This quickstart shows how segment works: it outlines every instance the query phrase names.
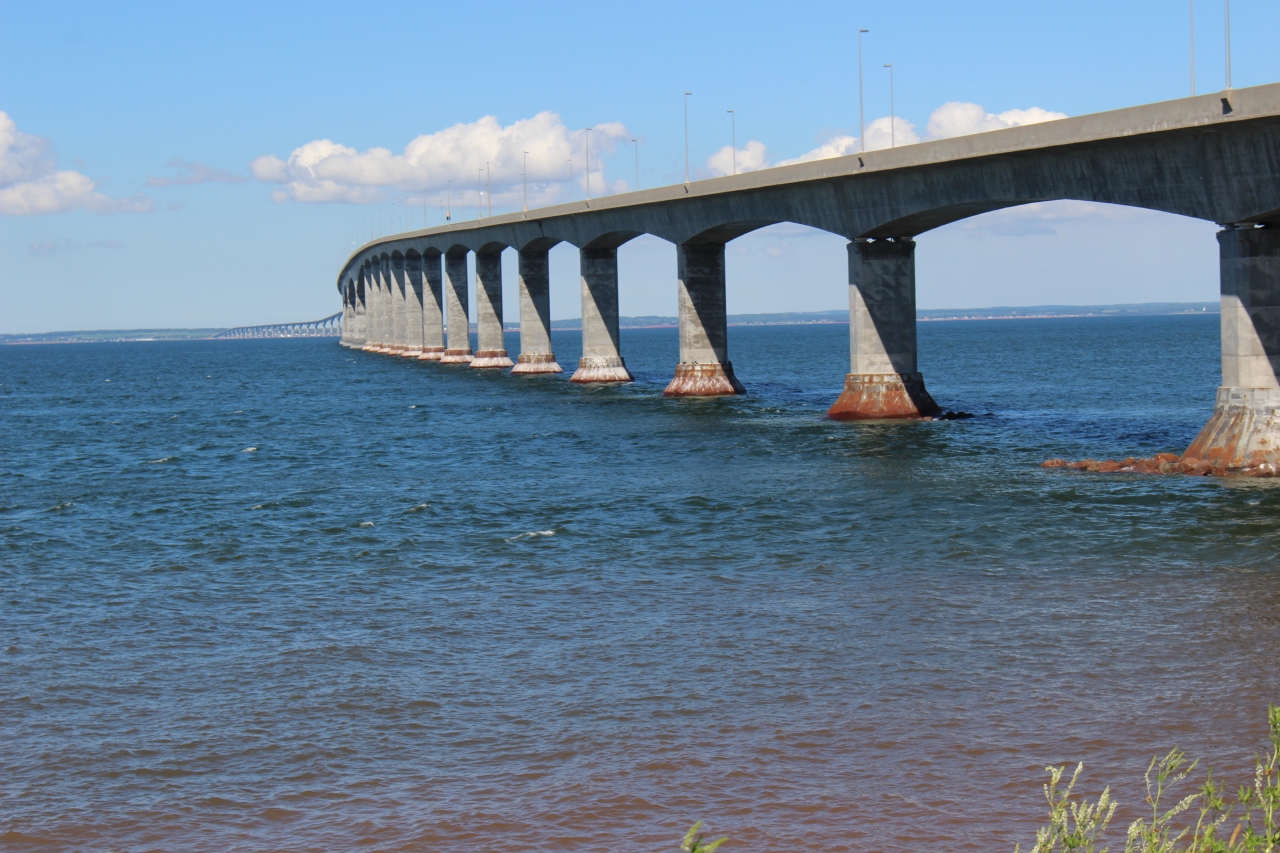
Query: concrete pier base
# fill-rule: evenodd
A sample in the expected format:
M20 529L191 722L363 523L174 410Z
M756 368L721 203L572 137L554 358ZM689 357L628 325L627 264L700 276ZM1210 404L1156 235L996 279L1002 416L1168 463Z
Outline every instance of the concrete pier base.
M1264 463L1280 465L1280 388L1235 388L1219 387L1214 414L1182 456L1180 462L1206 461L1215 469L1225 471L1253 468Z
M501 368L512 367L513 363L505 349L501 350L478 350L469 365L473 368Z
M896 374L846 374L844 391L828 411L828 417L838 420L906 419L933 416L941 410L926 390L921 374Z
M856 240L848 244L850 311L851 370L846 376L843 392L828 412L829 417L840 420L917 419L937 415L941 410L927 391L917 367L914 242L907 238Z
M665 396L721 396L745 394L745 389L734 374L731 362L726 361L716 364L677 364L675 376L663 392Z
M1181 457L1183 463L1206 462L1217 472L1254 468L1264 463L1280 465L1280 355L1280 227L1245 227L1225 229L1218 234L1220 253L1222 383L1217 393L1214 415Z
M727 323L725 281L725 249L723 243L677 245L680 360L673 379L663 392L665 396L716 396L745 394L746 390L735 376L727 355Z
M440 364L469 364L472 359L470 340L469 307L467 276L467 250L463 247L454 247L444 254L444 285L445 309L447 321L447 337L446 348L440 359Z
M563 373L563 369L557 362L554 353L520 353L512 372L514 374L526 375L543 374L556 374Z
M476 302L478 347L470 366L476 369L513 367L513 363L504 347L501 256L501 247L493 247L486 250L478 251L475 256L476 280Z
M570 379L571 382L580 384L604 382L628 382L633 381L633 377L627 369L623 358L619 356L605 356L601 357L585 357L580 359L577 369Z
M520 332L521 351L512 373L525 375L562 373L563 369L556 361L550 342L549 250L545 244L532 244L520 250L518 256Z
M432 346L430 347L424 347L418 357L419 359L425 361L440 361L447 350L442 346Z
M580 250L580 280L582 307L582 355L577 369L569 381L580 384L599 382L622 382L633 381L620 354L618 294L617 246L613 241L603 245L590 245Z

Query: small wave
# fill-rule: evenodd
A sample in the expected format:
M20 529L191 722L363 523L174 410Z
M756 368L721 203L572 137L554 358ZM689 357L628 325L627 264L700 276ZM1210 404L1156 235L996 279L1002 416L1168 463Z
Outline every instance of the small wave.
M542 537L549 537L555 535L555 530L549 529L547 530L526 532L505 540L507 542L511 542Z
M256 452L257 450L256 446L252 446L244 449L244 450L240 451L244 453L249 453Z
M409 513L413 513L420 512L430 507L430 505L426 503L420 503L409 508L404 512Z
M359 522L358 527L365 528L371 528L375 526L374 522L370 521Z
M173 460L175 457L171 456L168 456L153 460L149 460L144 464L162 464Z
M50 508L46 511L51 512L64 510L72 507L75 505L73 501L66 501Z

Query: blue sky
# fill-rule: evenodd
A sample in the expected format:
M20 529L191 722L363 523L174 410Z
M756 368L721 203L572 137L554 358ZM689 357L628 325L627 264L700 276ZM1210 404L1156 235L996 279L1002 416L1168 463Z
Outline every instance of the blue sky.
M384 232L411 197L410 224L420 227L422 194L367 177L322 191L290 181L290 154L323 139L354 150L356 168L380 169L378 147L392 165L416 137L453 147L427 186L455 177L454 218L474 217L478 142L525 122L544 157L535 198L561 198L570 191L554 156L594 127L594 193L634 184L634 138L638 139L642 185L679 182L683 173L682 92L689 90L691 160L696 174L711 175L730 140L729 109L734 109L743 164L778 163L858 135L856 28L863 26L867 123L889 115L888 61L896 67L896 113L923 137L936 110L949 102L976 103L991 120L1032 108L1073 115L1184 96L1189 92L1188 4L1182 0L929 2L681 3L39 3L0 3L0 111L8 116L10 143L0 162L0 332L169 326L219 326L316 318L339 309L333 277L357 233L382 216ZM920 307L1216 299L1215 226L1157 213L1062 203L978 217L919 237L918 280ZM731 312L841 308L847 300L843 239L784 224L740 239L728 247ZM1270 0L1232 2L1233 83L1237 88L1280 80L1280 4ZM674 314L674 248L643 237L620 253L623 314ZM1224 86L1222 0L1197 0L1197 88L1212 92ZM553 254L553 315L577 317L576 249L561 246ZM494 186L495 211L519 204L519 175L506 168ZM68 176L50 197L3 192L47 187L55 162ZM441 186L426 191L428 223L439 222Z

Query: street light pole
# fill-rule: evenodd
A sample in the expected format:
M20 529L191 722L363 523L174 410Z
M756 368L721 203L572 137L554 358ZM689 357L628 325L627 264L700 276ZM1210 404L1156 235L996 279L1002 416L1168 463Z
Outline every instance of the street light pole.
M590 128L585 128L584 131L586 163L586 198L589 203L591 198L590 193L590 157L589 140Z
M858 53L858 76L859 98L859 139L860 151L865 151L865 144L864 140L865 132L863 82L862 41L861 37L863 33L870 33L867 29L859 28L857 37Z
M896 148L896 121L894 97L894 72L892 63L888 63L883 66L889 69L890 79L891 119L891 148Z
M570 201L573 201L574 197L574 193L572 185L573 177L573 172L572 159L571 157L566 160L568 167L568 182L570 193Z
M447 222L451 221L451 188L452 180L447 180L447 200L445 220Z
M477 208L477 221L482 220L484 212L484 195L483 191L484 185L484 169L478 167L478 185Z
M486 161L485 171L486 189L487 216L492 217L492 198L491 189L490 166L489 161Z
M689 155L688 124L687 97L692 95L693 93L686 91L684 94L684 132L685 154L685 184L688 185L690 180Z
M1230 23L1230 0L1225 0L1225 52L1226 74L1226 90L1232 90L1231 62Z
M1189 24L1190 46L1190 81L1191 95L1194 97L1196 93L1195 70L1195 29L1194 0L1189 0Z
M731 117L731 134L732 170L732 174L736 176L736 115L734 109L727 110Z
M528 211L527 202L527 156L529 152L525 151L523 153L523 169L522 173L524 202L524 211Z
M631 139L635 147L635 188L637 191L640 189L639 172L638 149L638 139Z

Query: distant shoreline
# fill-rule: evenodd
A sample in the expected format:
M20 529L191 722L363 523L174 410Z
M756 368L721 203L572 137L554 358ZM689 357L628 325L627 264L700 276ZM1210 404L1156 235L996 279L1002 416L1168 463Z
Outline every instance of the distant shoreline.
M1220 313L1219 302L1191 303L1141 303L1109 305L1000 307L973 309L926 309L917 311L917 322L1051 319L1105 317L1186 315L1195 314L1215 315ZM190 340L208 340L226 329L218 328L196 329L158 329L71 331L27 334L0 334L0 345L67 343L144 342ZM728 326L848 325L848 309L818 312L790 312L729 315ZM678 318L659 316L619 317L621 329L661 329L678 327ZM581 331L581 319L552 321L552 331ZM517 331L519 326L508 326L505 331Z

